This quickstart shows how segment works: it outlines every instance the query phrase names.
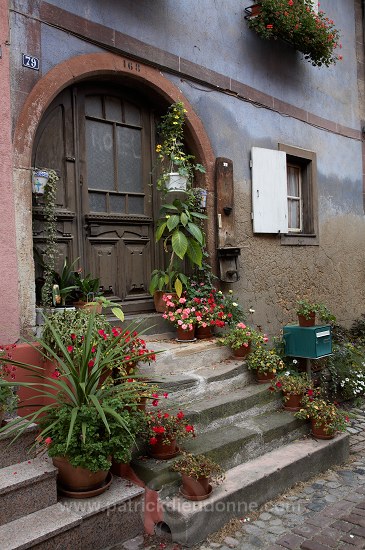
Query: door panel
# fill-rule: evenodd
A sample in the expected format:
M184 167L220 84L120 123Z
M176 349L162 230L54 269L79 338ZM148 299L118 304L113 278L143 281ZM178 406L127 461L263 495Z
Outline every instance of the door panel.
M84 272L100 278L101 286L114 297L122 302L124 310L132 312L153 310L153 302L148 293L150 274L155 267L155 248L153 244L153 206L156 202L152 195L151 176L154 126L152 113L145 107L146 101L137 102L135 94L131 95L113 86L90 84L78 88L68 89L60 94L49 108L38 129L34 149L34 166L53 168L59 172L57 226L60 255L58 268L62 265L65 255L71 261L80 256L79 263ZM38 203L34 205L34 239L40 250L44 249L42 205L38 198Z

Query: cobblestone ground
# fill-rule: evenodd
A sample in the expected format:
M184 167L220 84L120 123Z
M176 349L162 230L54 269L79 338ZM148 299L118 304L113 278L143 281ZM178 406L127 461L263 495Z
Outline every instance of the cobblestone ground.
M228 550L234 548L238 550L256 550L260 549L275 550L326 550L330 549L353 550L365 547L365 404L360 408L351 409L351 425L348 429L350 436L350 459L345 466L329 470L320 477L298 485L274 501L267 503L254 515L233 520L218 532L212 535L204 542L195 546L193 550ZM141 536L110 548L110 550L179 550L181 546L159 538L148 536Z

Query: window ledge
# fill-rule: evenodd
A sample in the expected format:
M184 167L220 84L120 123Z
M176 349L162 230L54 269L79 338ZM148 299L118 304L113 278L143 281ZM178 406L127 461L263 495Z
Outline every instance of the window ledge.
M314 234L307 234L290 233L281 235L281 240L280 245L302 246L318 246L319 242L318 235Z

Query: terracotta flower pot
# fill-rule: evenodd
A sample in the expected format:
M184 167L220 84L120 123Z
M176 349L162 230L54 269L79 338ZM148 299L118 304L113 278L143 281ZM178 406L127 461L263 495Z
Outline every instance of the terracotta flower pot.
M302 394L290 394L289 396L288 394L288 399L283 401L283 408L288 411L295 412L299 411L301 407L301 404ZM287 396L286 392L283 392L284 396Z
M209 479L205 477L198 478L198 479L182 474L182 488L181 492L186 499L193 500L203 500L209 497L212 490L211 486L209 483Z
M58 468L57 482L65 489L76 492L80 492L91 491L100 488L103 484L108 474L108 471L102 471L92 472L89 470L84 468L72 466L66 457L53 457L52 459L54 466Z
M236 349L232 349L233 353L234 356L237 357L243 358L247 356L251 351L251 342L249 342L248 346L241 345L240 347Z
M195 339L195 327L194 327L190 330L183 330L181 326L177 326L177 340L182 341L194 341Z
M325 424L320 424L316 425L315 420L311 419L311 430L312 436L316 438L316 439L320 439L327 440L332 439L335 437L335 433L332 431L326 431L324 430L325 426Z
M174 457L178 454L179 450L178 449L176 440L172 440L169 444L164 444L162 435L156 434L157 443L153 445L150 445L150 449L149 453L152 458L163 460L167 460Z
M275 374L272 372L270 372L256 371L256 379L259 384L263 384L268 382L269 381L274 379L275 378Z
M298 318L299 326L306 327L310 327L315 325L315 321L316 313L311 311L309 319L304 316L298 314Z
M154 292L154 303L156 311L160 313L164 313L166 309L166 304L164 300L163 301L164 296L171 295L173 300L177 299L177 295L175 292L171 292L161 291L158 290Z
M213 337L212 328L210 325L205 326L207 327L199 326L196 329L196 335L197 339L206 339L211 338Z

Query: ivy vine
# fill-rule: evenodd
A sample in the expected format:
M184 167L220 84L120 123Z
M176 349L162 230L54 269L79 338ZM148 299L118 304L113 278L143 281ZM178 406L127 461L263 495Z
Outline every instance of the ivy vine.
M53 303L52 296L52 292L54 280L54 276L56 261L58 254L56 238L57 234L57 228L56 224L57 220L56 213L56 203L57 183L60 179L55 170L49 169L45 169L49 175L48 181L45 187L44 198L44 217L45 219L44 228L46 244L44 251L44 284L42 288L42 307L52 307Z

